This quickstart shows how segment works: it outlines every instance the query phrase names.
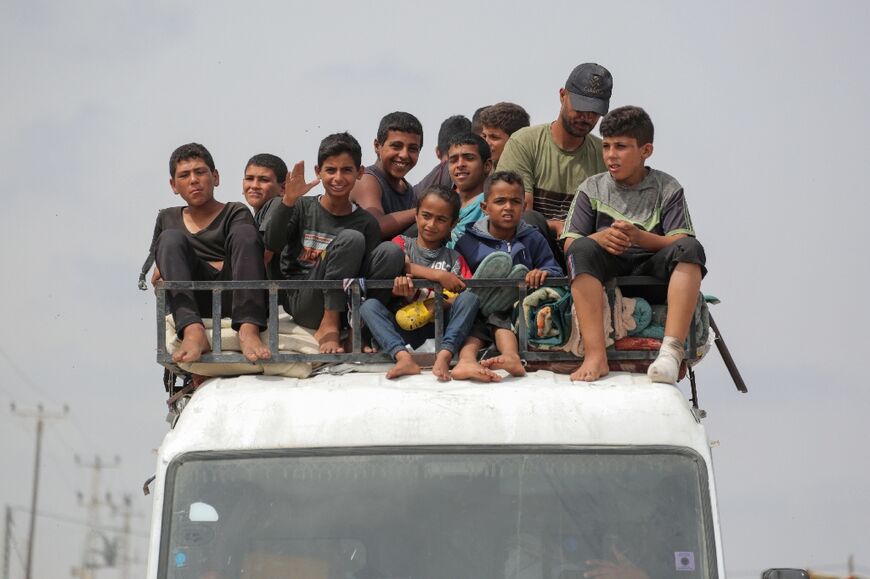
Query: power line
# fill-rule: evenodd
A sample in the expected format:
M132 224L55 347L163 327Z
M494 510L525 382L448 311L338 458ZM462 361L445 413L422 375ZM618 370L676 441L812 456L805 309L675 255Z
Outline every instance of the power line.
M85 527L89 526L86 521L69 516L54 513L50 513L43 511L38 511L37 514L38 517L79 526ZM106 532L119 533L124 532L122 527L114 527L106 525L98 525L93 528ZM129 535L143 539L148 539L150 535L145 531L138 531L130 530ZM30 510L22 506L15 506L11 508L15 511L29 514Z

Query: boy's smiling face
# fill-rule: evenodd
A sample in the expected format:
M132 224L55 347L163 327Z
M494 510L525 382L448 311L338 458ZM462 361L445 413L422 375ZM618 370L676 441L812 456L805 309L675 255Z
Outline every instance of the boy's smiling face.
M170 184L174 192L180 196L191 207L201 207L211 202L214 198L214 189L219 183L219 175L217 170L212 171L203 159L196 157L181 160L177 163L174 176L170 180Z
M398 182L416 165L420 152L422 137L417 134L398 131L389 131L384 143L375 142L375 151L385 173Z
M604 162L613 179L621 185L632 186L639 184L646 176L645 160L652 154L653 148L652 142L639 146L636 138L627 136L603 137L602 148Z
M525 194L521 185L507 183L503 181L495 181L490 187L485 199L481 204L483 210L489 217L489 233L499 239L510 239L514 237L519 223L522 217Z
M349 153L345 152L338 155L327 157L320 166L315 167L315 171L320 179L326 193L331 197L348 198L356 182L363 175L363 168L356 165L354 160Z
M459 191L465 192L481 189L491 165L491 161L483 162L477 146L473 145L464 144L451 146L448 150L448 165L451 178Z

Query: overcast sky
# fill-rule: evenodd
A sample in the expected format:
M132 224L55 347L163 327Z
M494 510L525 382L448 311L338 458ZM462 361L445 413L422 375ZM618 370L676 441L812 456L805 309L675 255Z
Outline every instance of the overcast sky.
M52 412L69 403L71 414L46 426L40 510L53 517L39 517L35 570L37 579L65 577L80 562L85 511L76 504L76 491L88 491L91 473L73 461L121 456L120 467L103 471L103 491L132 495L138 533L146 533L151 504L139 488L154 470L155 450L166 430L162 370L155 362L154 297L135 288L158 208L178 204L168 185L168 156L181 143L198 141L210 148L222 177L218 199L240 201L243 164L254 153L269 152L313 166L319 140L328 133L347 129L364 144L364 163L374 162L371 144L380 116L396 109L415 113L425 126L424 154L410 178L415 182L435 164L434 143L441 119L505 99L522 104L536 123L551 122L558 112L558 92L574 65L587 61L603 63L614 75L613 107L632 103L646 108L657 126L653 165L681 181L711 270L702 289L723 299L713 312L751 390L738 395L716 354L697 369L707 429L713 441L728 576L755 577L766 566L812 566L843 571L848 554L870 575L870 466L867 459L869 389L864 362L868 356L866 224L870 213L867 191L870 2L849 2L489 2L390 3L382 2L147 2L3 0L0 4L0 128L2 319L0 338L0 400L31 410L41 401ZM0 505L29 506L35 436L33 420L15 416L4 403L0 411ZM14 535L23 556L27 527L26 514L17 510ZM14 555L12 579L24 576ZM139 539L136 554L145 558L144 539Z

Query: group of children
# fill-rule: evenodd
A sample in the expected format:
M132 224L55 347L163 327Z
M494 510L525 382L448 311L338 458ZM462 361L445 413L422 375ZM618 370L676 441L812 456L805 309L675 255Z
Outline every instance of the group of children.
M608 373L603 322L603 283L617 275L646 274L668 279L668 317L661 351L648 372L653 380L674 383L684 354L683 347L705 270L703 250L694 235L682 190L673 178L644 164L652 153L653 125L642 108L624 107L609 112L601 122L603 159L608 171L589 178L578 188L558 241L545 219L529 211L526 189L518 172L497 170L500 153L513 132L529 124L528 115L518 105L500 103L479 111L477 126L453 116L442 126L436 151L440 163L416 190L405 177L417 163L423 143L422 126L413 115L397 111L382 118L374 144L378 162L363 168L360 143L348 133L331 134L320 142L314 180L306 180L304 162L297 162L290 171L276 155L253 156L245 169L243 192L255 215L239 202L220 203L213 196L220 177L208 150L194 143L179 147L170 158L170 186L187 204L160 211L151 249L157 263L153 280L338 280L357 278L394 280L392 290L368 290L359 313L371 338L365 350L381 349L396 361L387 378L422 372L410 352L433 335L433 291L415 286L415 279L436 282L445 290L444 335L431 372L440 380L461 379L500 381L499 368L517 377L526 374L510 319L517 293L515 288L467 288L464 279L523 279L530 288L540 287L548 277L568 276L586 356L571 378L592 381ZM281 293L281 304L297 324L312 329L323 353L342 353L347 300L344 290L303 289ZM168 295L181 345L172 358L177 362L193 362L210 349L201 316L211 314L209 293L175 290ZM265 292L253 290L224 291L224 311L229 311L245 357L252 362L271 357L260 336L267 323ZM493 342L499 355L479 361L479 352ZM320 183L324 193L315 196L306 194Z

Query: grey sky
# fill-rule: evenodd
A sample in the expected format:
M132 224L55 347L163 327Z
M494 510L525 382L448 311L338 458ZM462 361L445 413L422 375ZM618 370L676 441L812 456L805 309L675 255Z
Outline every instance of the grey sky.
M318 141L328 133L349 129L364 145L364 162L372 162L371 141L382 114L405 109L419 116L426 130L425 151L410 180L419 180L434 164L435 135L441 119L504 99L523 104L535 123L551 121L558 111L558 90L575 64L589 60L608 66L616 80L612 105L637 104L647 108L657 126L652 165L676 176L686 189L696 229L707 250L710 270L703 289L724 299L713 311L752 392L738 396L715 354L698 371L709 436L722 444L714 453L727 564L732 578L755 576L766 565L843 565L850 552L868 570L870 555L866 523L870 518L867 411L870 395L862 363L870 346L862 289L868 285L867 260L861 257L868 208L865 179L870 94L867 2L626 2L618 3L536 2L402 4L375 2L59 2L6 0L0 6L0 168L4 188L0 230L4 332L0 336L0 399L31 408L40 400L51 410L68 401L73 414L46 429L41 511L84 519L74 491L88 489L88 473L75 466L71 455L120 455L124 463L104 476L104 489L132 495L144 531L151 502L137 489L154 468L153 452L165 431L161 369L154 361L153 294L136 291L135 283L159 208L179 203L168 187L168 155L180 143L196 140L210 147L222 176L218 199L240 201L243 164L254 152L274 152L289 162L306 159L310 179ZM0 418L0 503L28 506L34 437L32 422L14 416L2 405ZM82 527L40 517L36 577L64 577L80 558ZM24 548L26 516L16 512L16 536Z

